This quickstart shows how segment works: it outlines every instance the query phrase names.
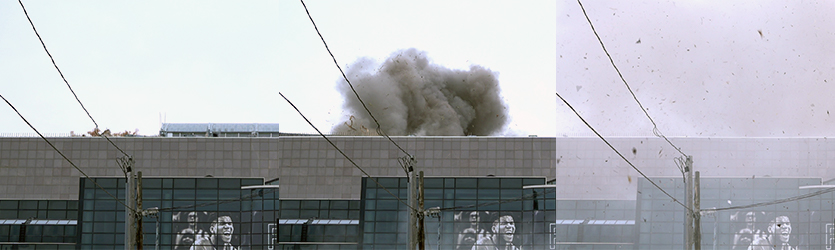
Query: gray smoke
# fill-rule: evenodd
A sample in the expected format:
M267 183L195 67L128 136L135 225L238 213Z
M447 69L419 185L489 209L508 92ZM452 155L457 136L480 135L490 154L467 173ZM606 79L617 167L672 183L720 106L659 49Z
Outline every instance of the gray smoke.
M388 135L451 136L476 135L490 135L499 132L507 122L507 109L501 97L496 73L486 68L474 65L467 70L450 69L431 63L424 53L415 49L408 49L394 53L380 65L369 59L360 59L348 68L346 73L359 95L379 122L383 131ZM376 125L345 81L341 79L338 83L338 89L343 94L346 120L332 128L335 134L376 135Z

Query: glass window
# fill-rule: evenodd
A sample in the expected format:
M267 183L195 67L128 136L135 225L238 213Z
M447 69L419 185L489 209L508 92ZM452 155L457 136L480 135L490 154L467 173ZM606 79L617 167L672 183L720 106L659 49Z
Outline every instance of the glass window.
M18 215L18 211L16 210L0 210L0 219L17 219L20 218L16 215Z
M512 178L504 178L502 179L501 180L501 187L505 189L513 188L517 188L520 189L523 187L522 183L522 179Z
M97 245L110 245L115 244L114 238L114 234L93 234L92 243L92 244Z
M143 200L162 199L161 190L159 189L147 189L143 187L142 193L143 197Z
M228 211L232 212L237 211L241 211L242 204L240 203L242 202L228 202L230 203L226 203L218 204L217 207L218 211Z
M190 189L194 189L195 187L195 179L185 178L180 178L176 179L173 179L174 183L173 187L175 188Z
M375 226L376 232L397 232L397 222L377 222Z
M330 213L330 217L328 218L335 219L348 219L348 211L346 210L331 210Z
M477 189L459 189L455 190L455 199L476 199L477 195Z
M67 216L67 211L65 210L48 210L47 213L47 219L65 219Z
M456 187L457 189L466 188L477 188L477 179L471 178L458 178L460 179L456 179Z
M111 233L115 231L115 223L109 222L111 223L104 223L100 222L98 223L94 223L93 227L93 231L96 233Z
M30 242L40 242L43 235L43 226L32 225L28 225L27 227L26 225L26 234L25 241Z
M67 209L67 201L55 200L51 201L47 201L49 202L48 209L54 210L57 209Z
M281 200L280 203L280 207L282 210L285 209L298 209L299 207L300 201L296 200Z
M116 213L111 211L98 211L96 212L95 213L94 220L97 221L114 221L116 217L115 216Z
M149 179L143 178L143 189L157 189L162 188L162 179L154 178L147 178Z
M366 196L365 199L375 199L377 198L376 194L377 192L375 188L368 188L370 189L366 189L365 194L366 192Z
M263 179L241 179L241 186L246 186L259 185L263 185ZM238 188L239 190L239 187Z
M77 210L78 208L78 201L67 201L67 209L70 210Z
M37 218L37 210L22 210L18 211L18 216L21 218Z
M217 189L218 187L218 180L216 179L197 179L196 182L196 188L199 189Z
M292 219L301 218L300 215L299 210L281 210L280 213L280 218L287 219Z
M397 210L399 202L396 200L378 200L377 203L377 209L386 210Z
M318 209L319 207L319 201L317 200L304 200L302 201L301 202L301 209Z
M196 192L195 197L199 200L217 200L218 198L218 190L216 189L197 189ZM176 190L179 191L181 190Z
M500 198L500 191L499 189L479 189L478 192L478 198L484 200L484 199L497 200ZM519 198L517 197L519 196L515 197L513 198ZM500 190L502 191L504 191L505 190Z
M424 181L424 187L425 189L436 188L443 188L444 183L442 178L425 178Z
M301 210L299 216L299 218L304 219L316 217L319 215L318 210Z
M378 181L383 187L388 188L398 188L398 179L396 178L379 178Z
M500 181L499 179L487 178L481 178L479 179L478 180L478 187L479 189L492 188L500 188Z
M396 211L379 211L375 214L377 215L376 220L379 221L398 221L398 212ZM370 219L366 218L366 222ZM368 215L368 213L365 214Z
M20 201L20 209L37 209L38 203L38 201L26 200L22 200L24 201Z
M521 198L523 195L522 189L502 189L501 192L501 199L512 199Z
M191 189L177 189L173 190L173 199L176 200L194 200L195 198L195 191L192 187Z
M366 200L365 205L365 210L372 210L376 209L376 201L374 200Z
M451 189L449 188L455 188L455 178L444 178L444 184L445 188Z
M523 179L523 185L541 185L545 184L545 179L539 179L529 178L525 178L527 179Z
M424 189L424 193L425 199L439 199L443 198L443 189L430 189L426 188L428 189Z
M108 189L117 189L117 179L113 178L98 178L94 180L97 183L103 188ZM94 184L93 184L94 186L96 185Z
M218 187L222 189L238 189L241 187L241 183L239 179L229 178L225 178L223 179L219 179L218 182Z
M346 200L337 200L329 202L331 203L331 209L349 209L349 202Z

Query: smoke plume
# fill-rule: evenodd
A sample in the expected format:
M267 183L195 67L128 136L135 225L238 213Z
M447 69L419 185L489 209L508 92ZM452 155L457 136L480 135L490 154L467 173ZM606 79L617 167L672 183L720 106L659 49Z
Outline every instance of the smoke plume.
M479 135L490 135L499 132L507 122L507 109L501 97L496 73L486 68L474 65L467 70L450 69L431 63L424 53L415 49L410 49L395 52L380 65L369 59L360 59L348 68L347 75L359 95L380 124L382 130L389 135L450 136ZM344 105L348 118L334 127L333 132L337 134L364 135L376 135L376 124L344 80L340 80L337 85L345 100Z

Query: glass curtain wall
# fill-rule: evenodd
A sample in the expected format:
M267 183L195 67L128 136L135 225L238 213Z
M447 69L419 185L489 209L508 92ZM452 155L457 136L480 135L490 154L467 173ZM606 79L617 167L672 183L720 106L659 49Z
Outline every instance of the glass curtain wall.
M159 208L158 216L147 216L143 218L144 246L153 247L158 243L161 249L189 249L193 245L202 245L220 248L224 246L232 246L238 249L265 249L274 247L276 242L275 234L278 203L278 189L240 189L245 186L264 185L263 178L142 178L143 209ZM92 181L82 179L80 197L80 223L79 242L82 249L120 249L124 247L125 217L125 207L96 186ZM120 200L124 202L124 178L93 178L96 182Z
M430 217L426 217L425 225L427 249L471 249L475 246L487 249L491 247L508 246L518 249L548 249L553 235L552 226L554 219L554 192L546 189L523 189L523 186L545 184L545 178L498 178L494 177L476 178L439 178L431 177L424 180L425 208L437 208L440 212ZM407 249L409 209L405 203L408 198L406 178L376 178L382 188L369 178L363 178L362 245L364 249Z

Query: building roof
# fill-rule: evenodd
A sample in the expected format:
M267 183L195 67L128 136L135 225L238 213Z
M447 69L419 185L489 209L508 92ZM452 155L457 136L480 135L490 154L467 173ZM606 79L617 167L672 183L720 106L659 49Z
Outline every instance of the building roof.
M279 124L275 123L163 123L161 127L161 133L173 133L178 132L182 133L201 132L275 132L279 132Z

